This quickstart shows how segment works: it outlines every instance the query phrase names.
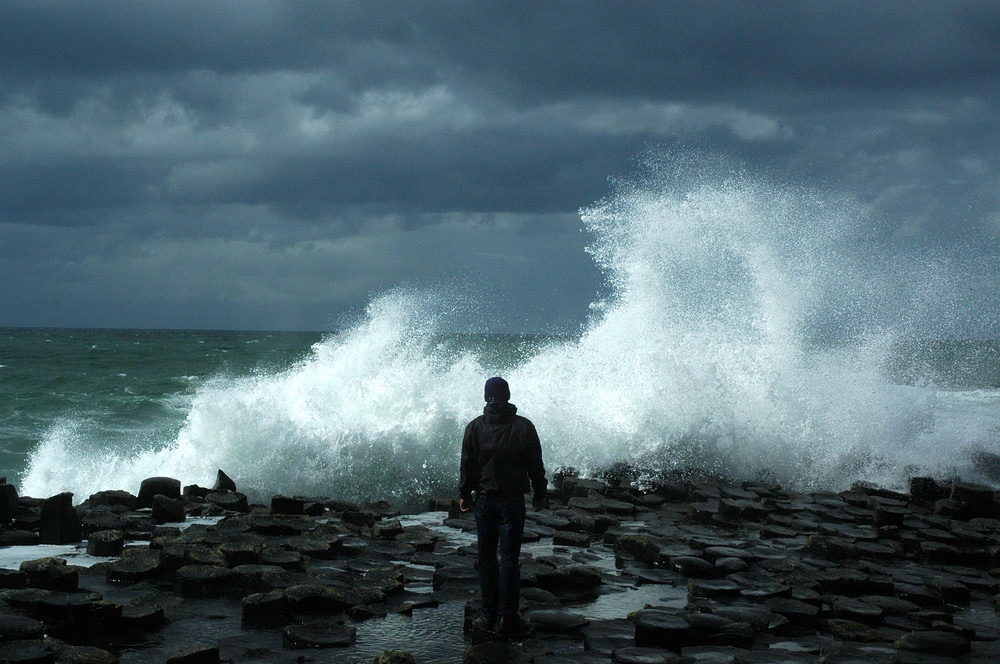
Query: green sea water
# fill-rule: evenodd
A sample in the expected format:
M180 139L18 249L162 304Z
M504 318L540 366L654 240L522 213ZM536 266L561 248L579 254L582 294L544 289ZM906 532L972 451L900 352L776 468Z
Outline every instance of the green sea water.
M548 465L601 465L624 461L650 465L663 462L656 445L689 462L716 468L733 436L745 435L745 445L759 445L753 421L704 422L667 438L671 423L655 422L649 412L622 427L630 393L644 393L648 386L619 384L584 416L578 411L560 432L558 402L594 399L587 384L565 385L546 394L547 376L527 375L586 361L587 347L579 338L538 335L397 335L381 340L371 333L335 334L280 332L30 329L2 329L0 337L0 474L35 491L73 490L81 494L106 487L87 481L87 467L108 484L120 477L120 488L135 491L144 474L176 474L186 482L208 481L219 466L259 492L313 492L359 496L359 490L406 499L451 488L462 425L478 412L479 381L495 373L513 375L514 401L548 433ZM915 441L928 434L964 439L976 449L992 451L997 439L1000 368L1000 343L963 341L910 343L893 347L882 366L885 389L908 390L915 409L900 415L896 426L910 427L903 440ZM827 441L837 436L836 423L821 423L810 412L798 425L814 427L808 435ZM689 395L671 395L660 386L663 419L670 418L672 398L683 403ZM457 392L434 394L450 383L463 385L460 404L436 403L434 397L457 399ZM729 405L716 389L699 395L715 408ZM836 355L837 344L823 343L810 350L818 357ZM576 429L582 418L593 422L589 430ZM627 436L631 445L606 438L610 435ZM646 432L653 444L635 445ZM774 403L759 405L765 416ZM615 453L602 454L602 444ZM586 365L578 376L594 370Z

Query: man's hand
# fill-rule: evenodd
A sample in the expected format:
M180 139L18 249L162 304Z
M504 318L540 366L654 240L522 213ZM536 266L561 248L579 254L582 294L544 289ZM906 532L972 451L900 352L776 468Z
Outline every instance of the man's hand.
M460 512L468 512L472 507L472 500L460 499Z
M536 511L547 509L549 505L547 496L544 494L534 494L532 503L533 507Z

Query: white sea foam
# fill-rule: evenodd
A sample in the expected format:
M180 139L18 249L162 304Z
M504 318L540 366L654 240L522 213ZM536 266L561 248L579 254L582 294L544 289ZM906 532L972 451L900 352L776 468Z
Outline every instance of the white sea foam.
M623 460L652 470L694 468L745 478L766 470L782 482L801 488L842 488L857 479L898 486L909 473L970 474L971 451L1000 452L1000 392L957 393L926 385L899 385L886 378L886 358L908 328L905 302L894 313L897 324L886 325L883 294L900 266L866 259L858 238L859 207L839 198L749 180L681 160L669 164L653 159L644 178L622 185L616 195L582 212L582 221L593 237L591 253L608 280L608 296L597 303L580 336L551 344L505 373L522 413L533 420L541 434L547 468L565 465L593 471ZM374 299L360 323L315 345L308 357L287 371L212 381L196 390L184 427L174 439L120 454L96 453L67 424L56 425L32 456L23 484L29 495L46 495L69 489L81 498L98 489L123 488L134 492L144 477L167 474L188 483L212 484L217 468L224 469L242 489L258 497L287 493L407 500L434 492L455 493L459 444L464 424L480 411L483 380L496 371L469 353L448 354L437 347L440 315L457 305L440 291L397 290ZM918 265L907 268L905 276L934 273ZM839 343L821 343L822 336L839 333ZM933 284L912 291L933 298Z

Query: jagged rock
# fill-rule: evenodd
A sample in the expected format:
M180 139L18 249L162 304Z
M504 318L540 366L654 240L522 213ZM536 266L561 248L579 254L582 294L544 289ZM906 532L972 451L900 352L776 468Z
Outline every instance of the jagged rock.
M139 493L137 497L136 506L137 509L152 507L153 503L153 497L156 495L162 495L174 499L181 499L181 484L179 480L167 477L153 477L145 479L141 482Z
M77 512L72 503L73 493L65 492L46 499L43 503L38 527L40 544L68 544L80 541L82 531L81 522Z
M219 469L217 472L217 479L212 491L231 492L236 492L237 489L235 481L230 478L226 473Z
M120 530L105 530L103 531L93 532L88 536L87 555L102 557L116 556L120 555L124 548L124 533Z
M356 631L354 627L330 621L317 621L300 625L290 625L285 628L283 634L283 645L289 649L347 647L354 643L356 636Z

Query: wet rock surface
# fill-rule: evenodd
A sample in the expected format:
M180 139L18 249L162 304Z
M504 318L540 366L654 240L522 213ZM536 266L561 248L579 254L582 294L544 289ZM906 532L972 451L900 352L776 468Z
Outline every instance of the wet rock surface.
M908 495L860 484L840 493L797 493L773 485L673 478L647 490L559 473L548 511L528 511L521 565L523 630L503 634L478 623L475 525L450 499L431 499L432 512L406 516L384 501L360 504L317 497L275 496L268 505L251 505L224 473L212 490L155 477L143 483L140 497L121 491L95 493L81 505L69 506L66 493L43 501L7 491L1 534L10 543L78 539L80 549L107 559L87 568L51 556L28 561L0 575L0 662L369 662L373 661L589 663L704 662L734 663L939 662L1000 662L1000 508L994 490L982 485L913 477Z

